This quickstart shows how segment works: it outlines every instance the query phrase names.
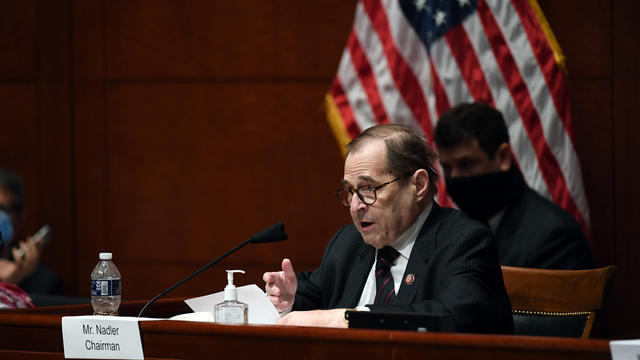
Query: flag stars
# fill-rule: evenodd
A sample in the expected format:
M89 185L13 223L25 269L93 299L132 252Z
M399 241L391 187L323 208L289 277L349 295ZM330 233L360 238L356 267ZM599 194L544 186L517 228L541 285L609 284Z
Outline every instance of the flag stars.
M458 0L459 6L461 8L465 7L466 6L470 6L470 1L468 0Z
M434 16L434 19L436 26L441 26L444 24L446 24L446 13L440 10L439 11L438 10Z
M415 6L418 12L423 10L425 8L427 1L428 0L415 0L414 3Z

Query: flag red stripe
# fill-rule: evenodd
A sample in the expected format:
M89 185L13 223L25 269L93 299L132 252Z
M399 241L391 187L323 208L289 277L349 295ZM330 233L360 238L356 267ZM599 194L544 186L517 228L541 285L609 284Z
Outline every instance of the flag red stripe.
M346 129L349 135L352 139L358 136L361 131L358 126L355 120L355 116L352 110L351 106L345 93L342 85L338 77L336 76L332 84L331 91L332 96L341 116Z
M477 3L478 14L503 76L520 114L525 128L535 150L542 176L555 202L573 214L578 216L577 220L584 227L585 222L568 190L565 178L555 157L546 142L538 113L537 113L523 78L511 53L497 23L485 2L482 0Z
M538 62L545 80L546 85L551 93L551 97L558 115L564 126L566 132L573 143L575 143L574 136L574 131L570 108L570 103L567 99L568 94L563 72L560 69L556 61L552 50L545 35L541 30L541 27L531 9L525 2L519 1L512 1L512 4L519 16L533 50L534 55Z
M477 11L491 47L497 60L498 65L520 115L524 126L535 150L543 176L554 198L558 198L557 185L548 181L549 174L555 170L559 172L559 166L554 166L543 161L545 156L545 148L548 148L544 136L539 118L532 101L524 80L511 53L498 24L493 17L485 2L481 0L477 4ZM549 160L555 161L555 159L549 151L551 156Z
M371 65L364 52L356 35L355 31L352 30L347 42L347 48L349 49L353 65L359 78L368 99L376 120L380 124L385 124L390 122L386 112L382 101Z
M474 49L462 24L459 24L448 31L444 37L451 51L453 56L457 63L462 76L471 94L475 101L484 103L496 107L488 84L485 77Z
M437 115L440 116L445 112L451 107L450 102L446 93L443 85L438 75L433 62L432 57L429 60L430 69L433 81L433 89L435 98ZM431 133L427 134L431 137L434 135Z
M432 134L432 125L424 95L417 79L396 47L391 35L391 31L386 14L379 0L363 1L362 3L366 12L374 25L384 49L389 68L397 88L413 113L415 119L421 126L425 134Z
M438 180L438 196L437 194L438 199L437 201L439 205L447 207L453 207L453 203L446 191L446 184L444 179L441 175Z
M440 116L451 107L443 85L435 69L432 58L429 58L429 64L431 73L431 77L433 80L433 95L435 98L437 116ZM453 207L453 203L446 191L445 181L443 176L439 176L438 181L438 190L437 200L440 205L448 207ZM427 138L433 138L433 133L428 133ZM438 169L438 164L434 164L435 168Z

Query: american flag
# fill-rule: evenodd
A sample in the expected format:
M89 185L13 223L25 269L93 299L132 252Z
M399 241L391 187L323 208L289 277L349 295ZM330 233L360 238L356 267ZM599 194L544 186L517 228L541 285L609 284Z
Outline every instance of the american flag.
M357 5L355 19L334 80L326 99L329 123L339 143L345 144L365 129L376 124L395 123L407 125L424 134L430 143L438 116L457 103L477 101L492 105L503 113L508 127L514 154L528 184L544 196L552 200L575 217L589 237L589 213L578 159L575 149L570 104L567 92L563 55L536 0L360 0ZM438 200L441 205L452 205L441 180Z

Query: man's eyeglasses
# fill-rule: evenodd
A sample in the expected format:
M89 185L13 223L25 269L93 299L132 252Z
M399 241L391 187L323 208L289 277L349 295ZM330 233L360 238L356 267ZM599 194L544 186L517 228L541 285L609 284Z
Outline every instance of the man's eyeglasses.
M394 182L407 176L401 176L399 177L384 183L375 186L369 185L362 185L355 189L351 187L341 187L336 191L336 195L341 204L347 207L351 205L353 194L356 193L360 201L367 205L372 205L376 202L377 198L377 191Z

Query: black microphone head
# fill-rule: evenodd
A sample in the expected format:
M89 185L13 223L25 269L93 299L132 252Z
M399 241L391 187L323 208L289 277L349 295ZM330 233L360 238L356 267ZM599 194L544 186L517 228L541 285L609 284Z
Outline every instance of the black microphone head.
M251 243L260 243L275 242L284 240L288 238L288 236L285 231L283 222L280 222L264 230L259 233L254 235L250 240Z

